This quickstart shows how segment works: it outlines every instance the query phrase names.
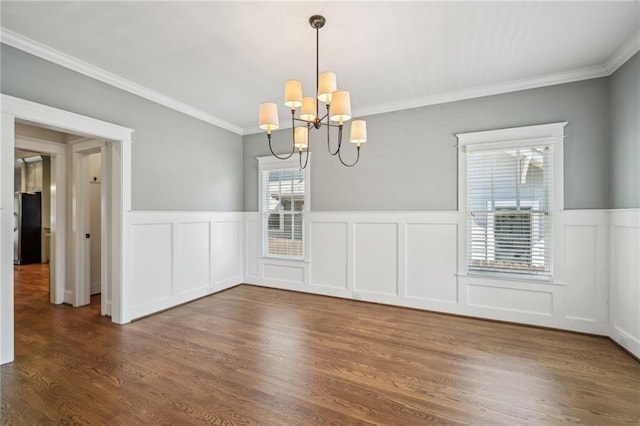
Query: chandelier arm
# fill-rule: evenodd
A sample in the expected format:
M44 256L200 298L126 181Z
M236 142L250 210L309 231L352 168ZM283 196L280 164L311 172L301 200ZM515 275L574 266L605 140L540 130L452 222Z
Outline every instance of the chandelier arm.
M345 163L341 157L341 154L339 150L338 152L338 157L340 161L344 166L348 167L352 167L356 165L358 163L360 154L360 146L357 146L357 156L355 162L354 162L351 164L349 164Z
M301 119L303 118L294 117L293 120L293 122L297 121L300 122L304 122L306 124L314 124L314 122L309 120Z
M339 153L341 145L342 131L342 125L337 126L331 125L330 118L328 118L326 123L322 123L327 126L327 148L330 155L334 156ZM331 150L331 141L330 139L331 127L338 127L338 146L335 152ZM327 113L325 117L330 115L330 104L327 104L326 109L327 107Z
M328 117L328 113L322 117L317 120L323 125L329 126L330 124ZM326 123L322 121L326 118L327 118L327 122ZM327 108L329 107L327 104Z
M299 153L300 157L299 159L300 165L300 169L304 170L307 167L309 159L309 145L307 145L305 163L304 161L304 166L302 163L302 151L301 149Z
M292 109L292 150L290 154L286 156L283 157L279 156L273 151L272 146L271 138L271 134L269 131L267 134L269 144L269 148L273 156L281 160L286 160L292 157L292 156L295 152L295 134L294 136L295 130L294 124L295 116L295 111L296 110Z
M285 160L288 159L294 154L295 150L295 146L293 146L292 151L290 154L284 157L281 157L276 154L275 153L272 148L271 138L271 134L269 133L266 135L268 136L269 148L273 156L281 160Z

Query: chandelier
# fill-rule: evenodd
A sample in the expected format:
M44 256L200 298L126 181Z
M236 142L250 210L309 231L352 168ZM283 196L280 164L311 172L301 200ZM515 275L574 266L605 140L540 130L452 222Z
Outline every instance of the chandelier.
M307 166L309 158L309 134L311 130L326 127L327 137L327 147L330 154L337 157L344 166L351 167L358 162L360 154L360 145L367 141L365 120L353 120L350 129L350 142L356 144L357 155L355 161L349 164L344 161L341 154L343 128L345 122L351 119L350 92L343 90L337 90L336 75L331 72L319 73L319 29L325 25L326 19L319 15L314 15L309 18L310 26L316 30L316 96L303 96L302 83L298 80L286 80L285 89L284 104L291 109L292 129L292 152L286 156L280 156L274 153L271 141L271 132L279 128L279 120L277 107L276 103L266 102L261 103L259 114L259 127L266 131L271 154L281 160L289 159L298 149L300 166L303 170ZM331 147L331 128L337 128L337 147L334 152ZM322 117L319 113L319 102L325 103L326 112ZM296 117L296 109L301 107L299 117ZM307 152L303 163L303 152Z

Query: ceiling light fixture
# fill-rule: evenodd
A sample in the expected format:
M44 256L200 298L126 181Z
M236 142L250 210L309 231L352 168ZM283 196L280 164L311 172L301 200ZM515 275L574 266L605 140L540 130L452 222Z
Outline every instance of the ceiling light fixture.
M319 29L325 25L326 19L319 15L314 15L309 18L310 26L316 30L316 97L303 97L302 84L299 80L288 80L285 85L285 105L291 108L292 126L292 152L283 158L274 153L271 143L271 132L279 128L279 119L276 103L264 102L260 105L259 120L260 129L266 130L270 149L273 156L283 160L290 158L297 149L299 153L300 166L303 170L307 166L309 157L309 133L311 129L319 129L324 126L327 128L327 148L332 156L337 156L342 164L348 167L354 166L359 160L361 144L367 142L366 122L362 120L352 120L350 135L350 142L356 144L357 154L356 160L350 164L344 162L341 155L342 137L344 122L351 119L350 92L343 90L337 90L336 75L331 72L319 73ZM331 151L331 128L337 128L338 137L337 150ZM320 101L326 104L326 114L320 117L318 110ZM301 107L300 116L296 118L296 110ZM303 151L306 151L306 159L302 161ZM303 125L296 126L296 122Z

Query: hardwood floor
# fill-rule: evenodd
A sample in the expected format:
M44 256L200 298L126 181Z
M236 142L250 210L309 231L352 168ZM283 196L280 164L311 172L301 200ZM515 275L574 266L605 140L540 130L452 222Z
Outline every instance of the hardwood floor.
M604 338L451 316L244 285L123 326L117 326L99 315L99 303L80 308L49 304L43 265L19 266L16 273L16 362L1 367L1 418L3 424L189 424L260 425L373 424L396 425L441 424L592 424L597 425L640 424L640 363Z

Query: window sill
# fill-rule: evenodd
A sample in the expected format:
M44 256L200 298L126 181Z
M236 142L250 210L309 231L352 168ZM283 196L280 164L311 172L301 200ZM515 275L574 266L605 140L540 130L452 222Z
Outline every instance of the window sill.
M513 282L534 283L553 285L558 285L563 286L567 284L553 281L553 276L522 275L518 274L493 273L489 272L481 272L471 271L469 272L455 275L459 277L487 279Z
M310 263L310 260L306 259L294 258L285 257L269 256L259 256L258 259L263 260L274 261L283 262L304 263Z

